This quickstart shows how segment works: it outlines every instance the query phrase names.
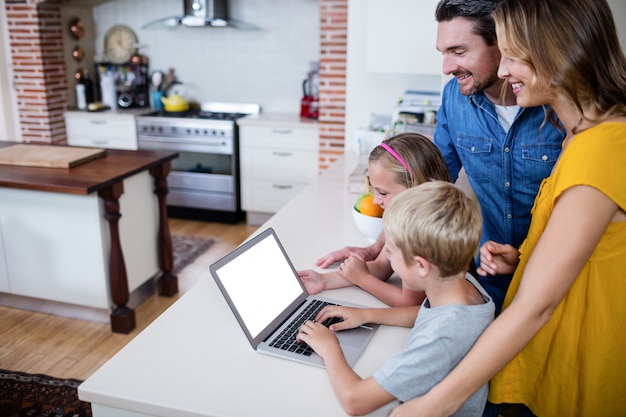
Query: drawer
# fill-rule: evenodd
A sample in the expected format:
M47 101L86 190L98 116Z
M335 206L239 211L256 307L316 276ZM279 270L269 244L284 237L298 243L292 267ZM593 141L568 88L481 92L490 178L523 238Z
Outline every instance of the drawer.
M89 137L78 135L78 137L73 137L68 134L68 145L73 146L116 149L129 150L137 150L138 148L136 140L134 141L127 138L101 137Z
M318 149L318 129L290 127L281 127L277 126L273 127L263 126L240 126L240 143L242 148L255 147L267 147L275 149L283 147L294 150L307 150L314 151Z
M243 179L282 180L298 181L307 182L316 177L318 172L318 152L312 151L260 148L248 148L240 150L241 162L241 175Z
M65 117L68 144L74 146L102 147L106 148L138 150L136 127L134 115L122 118L90 117Z
M288 182L280 182L245 180L242 183L241 203L243 211L249 211L269 213L274 213L278 211L308 185L306 183Z

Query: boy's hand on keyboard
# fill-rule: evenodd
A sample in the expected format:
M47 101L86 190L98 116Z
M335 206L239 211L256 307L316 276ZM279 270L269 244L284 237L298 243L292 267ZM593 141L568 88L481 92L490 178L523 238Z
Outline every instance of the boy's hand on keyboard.
M323 358L333 354L338 354L343 355L338 339L330 330L321 323L311 321L307 321L302 326L296 338L297 341L304 342L312 348L317 354Z
M329 329L334 332L358 327L368 322L365 316L366 311L364 309L341 306L328 306L323 308L315 319L315 322L323 323L327 320L332 319L340 319L341 321L330 325Z

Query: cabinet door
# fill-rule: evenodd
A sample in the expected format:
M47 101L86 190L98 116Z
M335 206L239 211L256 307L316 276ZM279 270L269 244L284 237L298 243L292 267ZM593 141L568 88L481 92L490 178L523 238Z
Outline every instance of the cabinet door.
M283 182L279 181L274 182L268 181L245 180L242 189L242 209L245 211L268 213L274 213L278 211L302 190L306 187L306 183Z
M441 55L436 49L436 39L437 23L434 16L438 0L367 0L366 68L368 72L391 73L420 74L441 75Z

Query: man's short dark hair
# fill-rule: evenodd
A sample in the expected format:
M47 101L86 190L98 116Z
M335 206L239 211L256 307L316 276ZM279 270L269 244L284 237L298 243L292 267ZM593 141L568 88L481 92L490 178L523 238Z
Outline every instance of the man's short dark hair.
M459 17L471 21L473 25L473 30L475 34L482 37L488 46L494 46L497 42L495 30L495 24L491 15L497 5L502 0L441 0L437 6L435 15L437 22L449 21Z

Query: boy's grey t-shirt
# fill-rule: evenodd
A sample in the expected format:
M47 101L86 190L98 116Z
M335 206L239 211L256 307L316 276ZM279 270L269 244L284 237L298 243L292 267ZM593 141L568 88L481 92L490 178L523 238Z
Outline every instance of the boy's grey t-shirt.
M467 274L466 278L480 291L486 302L480 305L469 306L457 304L431 308L427 298L422 304L413 328L408 334L404 349L390 358L372 377L387 391L401 401L405 402L411 399L424 394L440 381L455 367L471 348L480 335L493 320L495 307L490 297L472 276ZM455 417L482 416L487 399L488 385L484 385L454 414Z

